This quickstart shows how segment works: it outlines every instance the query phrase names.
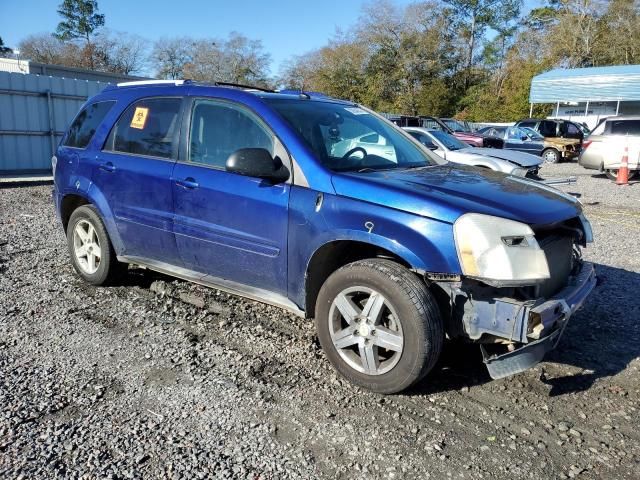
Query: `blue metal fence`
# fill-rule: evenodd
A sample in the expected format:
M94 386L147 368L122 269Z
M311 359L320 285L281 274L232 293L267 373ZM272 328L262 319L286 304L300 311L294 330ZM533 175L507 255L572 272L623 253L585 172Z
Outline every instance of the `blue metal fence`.
M102 90L109 83L20 73L0 72L0 175L44 172L50 170L51 166L50 160L63 133L86 99Z

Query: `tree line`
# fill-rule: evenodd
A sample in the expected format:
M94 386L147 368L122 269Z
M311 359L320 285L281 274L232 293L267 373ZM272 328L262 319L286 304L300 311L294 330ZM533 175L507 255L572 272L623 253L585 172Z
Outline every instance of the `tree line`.
M157 77L170 79L187 78L205 82L219 81L317 91L362 103L377 110L396 113L450 116L478 121L512 121L529 114L528 97L532 76L554 67L582 67L640 63L640 0L546 0L542 6L523 14L523 0L420 0L403 7L390 0L374 0L366 5L354 25L333 35L324 46L303 55L292 57L282 65L276 76L271 74L271 59L260 41L235 32L224 38L199 39L188 37L161 38L152 44L137 36L110 32L95 0L64 0L57 10L62 19L55 33L28 36L19 45L22 57L37 61L128 74L151 73ZM536 114L548 114L546 106L536 106Z

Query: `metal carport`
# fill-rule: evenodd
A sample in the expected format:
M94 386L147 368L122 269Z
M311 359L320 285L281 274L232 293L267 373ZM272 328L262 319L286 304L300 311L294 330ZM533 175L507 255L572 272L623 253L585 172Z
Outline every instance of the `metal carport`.
M640 65L623 65L619 66L597 67L570 69L555 69L536 76L532 79L530 95L531 112L534 104L555 104L555 117L584 121L592 126L602 117L620 114L635 114L640 113Z

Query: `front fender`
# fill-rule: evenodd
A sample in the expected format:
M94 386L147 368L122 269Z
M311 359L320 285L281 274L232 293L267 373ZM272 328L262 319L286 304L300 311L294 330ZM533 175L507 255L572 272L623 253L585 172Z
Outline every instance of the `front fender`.
M453 226L448 223L353 199L314 191L303 187L292 187L290 200L289 239L289 264L288 268L289 290L292 299L300 305L304 304L305 284L299 280L305 277L309 263L318 249L331 242L346 240L361 242L376 246L389 251L401 258L414 269L423 271L456 274L461 272L453 236Z
M482 158L478 158L469 163L470 165L481 168L488 168L492 170L504 173L510 173L517 167L514 165L509 165L508 167L503 163L496 162L490 159Z

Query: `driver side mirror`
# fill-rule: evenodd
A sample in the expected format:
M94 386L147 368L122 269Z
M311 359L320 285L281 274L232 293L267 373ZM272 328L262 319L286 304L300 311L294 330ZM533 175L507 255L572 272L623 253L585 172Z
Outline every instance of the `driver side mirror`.
M530 140L529 139L529 137L527 136L521 136L521 140L524 141Z
M259 178L271 181L274 183L282 183L289 179L290 174L287 168L283 164L279 157L273 158L271 154L268 150L261 148L244 148L236 151L229 156L226 162L226 171L236 173L241 175Z

